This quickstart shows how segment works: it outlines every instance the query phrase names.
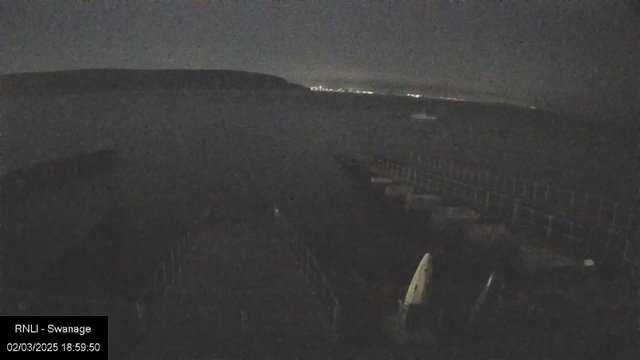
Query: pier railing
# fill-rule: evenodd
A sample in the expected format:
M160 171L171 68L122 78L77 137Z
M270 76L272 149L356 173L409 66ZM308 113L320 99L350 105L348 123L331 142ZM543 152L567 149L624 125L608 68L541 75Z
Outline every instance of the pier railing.
M140 324L144 328L148 327L150 322L153 317L152 312L162 306L163 301L166 297L169 290L175 283L183 267L195 248L200 237L198 235L204 223L209 218L210 210L208 206L192 221L188 231L176 240L171 246L165 257L152 274L150 283L140 297L136 302Z
M636 206L631 202L616 201L599 196L592 195L586 191L578 191L556 186L547 181L537 181L521 177L510 176L483 169L472 168L459 165L451 161L439 159L420 159L408 168L394 166L388 159L373 157L369 163L383 162L389 167L385 170L398 172L398 176L410 176L408 169L417 170L423 170L436 175L445 176L450 179L478 185L507 195L516 196L529 203L561 213L568 213L578 220L598 223L621 229L629 229L632 225L635 217L639 215Z
M339 331L340 322L341 306L330 280L326 275L310 249L306 245L303 239L299 237L293 226L280 214L278 219L281 223L283 234L286 238L298 265L301 273L311 288L319 302L323 308L323 321L326 328L331 329L337 335Z
M628 206L614 205L611 212L605 209L604 201L599 199L596 214L605 219L604 214L611 214L610 221L595 222L582 216L580 211L568 211L575 207L577 195L570 192L568 197L549 185L543 186L526 180L506 177L491 177L482 172L458 167L452 163L421 161L420 166L401 164L385 158L370 156L368 160L370 169L374 172L392 179L460 199L463 203L480 211L497 214L504 218L511 219L511 226L516 229L523 230L538 240L545 241L546 245L563 250L570 248L571 253L593 258L603 263L630 265L640 260L638 232L635 232L636 238L632 240L631 224L635 211ZM592 201L587 194L579 206L584 211L591 209ZM544 206L555 202L559 207Z

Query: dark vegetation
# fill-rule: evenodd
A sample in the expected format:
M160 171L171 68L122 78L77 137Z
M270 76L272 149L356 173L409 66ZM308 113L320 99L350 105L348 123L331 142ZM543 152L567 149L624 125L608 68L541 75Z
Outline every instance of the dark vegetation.
M1 178L2 194L7 218L5 233L6 269L5 286L18 290L104 298L104 292L89 291L90 285L94 287L105 286L104 281L114 273L111 263L126 237L124 213L117 203L119 196L117 183L111 180L117 166L116 151L105 150L54 159L11 171ZM76 214L94 211L98 221L87 224L77 224ZM68 222L57 222L55 218L69 216Z

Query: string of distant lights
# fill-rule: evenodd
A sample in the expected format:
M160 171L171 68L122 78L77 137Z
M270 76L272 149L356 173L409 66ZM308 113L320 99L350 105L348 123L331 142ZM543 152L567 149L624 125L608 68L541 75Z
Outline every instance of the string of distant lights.
M388 94L388 93L369 91L371 90L363 90L351 88L337 88L327 87L320 85L312 86L309 89L313 91L324 92L353 93L357 94L382 95ZM404 96L416 98L426 98L446 100L460 101L464 101L464 99L452 97L426 96L428 95L414 93L406 93L402 94L393 94L396 96Z
M310 88L312 91L329 92L351 93L362 94L375 94L382 95L387 93L376 92L367 90L363 90L351 88L335 88L327 87L320 85L315 86L311 86ZM406 93L401 96L406 96L418 98L425 97L425 95L413 93Z

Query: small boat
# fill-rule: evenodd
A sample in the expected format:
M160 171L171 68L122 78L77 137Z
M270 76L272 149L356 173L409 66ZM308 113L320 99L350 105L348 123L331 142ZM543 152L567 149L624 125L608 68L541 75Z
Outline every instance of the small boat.
M426 113L426 108L423 107L423 111L420 113L415 113L411 115L411 118L415 120L428 121L433 121L437 120L437 116L433 115L430 115Z

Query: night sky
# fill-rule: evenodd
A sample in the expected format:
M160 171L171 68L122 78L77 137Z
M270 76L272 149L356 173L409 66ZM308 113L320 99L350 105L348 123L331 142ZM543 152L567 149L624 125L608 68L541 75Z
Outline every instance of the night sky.
M4 25L1 40L0 73L87 68L145 68L234 69L269 73L305 84L354 85L382 90L413 90L446 89L450 94L473 93L492 98L587 113L615 113L619 118L639 113L640 53L640 18L622 0L560 1L408 1L387 2L377 1L239 1L155 1L32 1L17 0L0 2Z

